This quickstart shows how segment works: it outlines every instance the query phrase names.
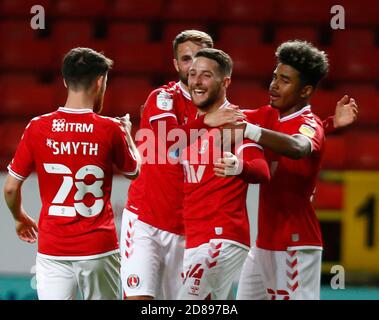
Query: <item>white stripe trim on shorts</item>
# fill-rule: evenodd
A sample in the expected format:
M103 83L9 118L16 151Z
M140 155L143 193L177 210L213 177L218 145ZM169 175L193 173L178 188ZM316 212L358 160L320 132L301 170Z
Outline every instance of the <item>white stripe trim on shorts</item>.
M208 243L213 242L215 242L220 241L232 244L242 248L248 251L250 250L250 247L243 244L239 242L227 239L219 238L212 238L214 239L210 239ZM205 242L204 244L206 244Z
M94 255L84 256L58 256L48 255L37 252L37 256L48 259L59 260L68 260L72 261L83 260L89 260L96 259L108 256L120 252L120 249L116 249L103 253Z
M317 246L306 245L302 246L295 246L287 247L287 251L304 250L321 250L322 252L323 248L321 246Z

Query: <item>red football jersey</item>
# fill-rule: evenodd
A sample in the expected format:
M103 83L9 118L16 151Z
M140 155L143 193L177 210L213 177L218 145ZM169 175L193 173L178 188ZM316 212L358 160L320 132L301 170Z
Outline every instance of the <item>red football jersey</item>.
M271 174L271 182L260 185L258 224L257 247L270 250L281 250L322 247L322 238L318 220L311 202L320 168L324 146L324 134L323 125L320 119L312 113L310 106L305 107L297 112L280 119L276 110L269 106L264 106L259 112L251 114L248 120L253 123L267 123L263 127L291 135L299 134L305 136L311 142L312 150L311 155L299 160L293 160L273 153L266 148L266 156L270 164ZM266 119L270 119L269 124Z
M182 159L185 176L184 191L185 195L183 215L184 219L186 240L186 248L193 248L208 242L212 239L223 239L244 247L250 247L250 238L249 223L246 205L248 183L239 175L231 176L226 178L218 177L214 174L214 164L222 155L221 144L214 141L218 139L213 130L208 131L182 152ZM264 159L263 148L254 142L246 139L240 146L236 146L231 152L246 161L253 159Z
M119 124L110 118L99 116L90 109L79 109L60 108L55 112L37 117L29 123L19 144L14 158L8 167L10 174L20 180L26 179L34 167L37 173L42 204L39 220L38 247L38 253L58 258L78 259L93 256L97 257L118 251L118 241L110 199L112 185L113 163L125 174L133 174L136 169L136 161L131 152Z
M140 220L159 229L178 234L184 234L184 229L182 216L183 204L183 170L179 161L175 164L168 163L169 159L167 157L178 160L179 154L175 152L168 152L168 148L161 144L161 140L156 134L154 137L154 145L149 148L148 145L146 152L153 151L153 156L150 163L144 163L141 168L141 173L138 178L131 183L128 194L127 209L137 214ZM183 125L189 120L195 119L197 111L191 100L190 94L183 89L180 83L170 82L168 85L157 89L152 92L145 103L141 119L140 130L145 129L152 130L152 122L156 121L160 119L170 118L176 121L177 126ZM142 157L150 159L142 150ZM139 148L144 141L137 141ZM157 163L159 159L167 163Z

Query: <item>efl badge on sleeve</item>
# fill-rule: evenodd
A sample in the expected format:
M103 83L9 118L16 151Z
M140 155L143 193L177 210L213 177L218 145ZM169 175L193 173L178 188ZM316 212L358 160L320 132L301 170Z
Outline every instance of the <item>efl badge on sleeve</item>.
M308 137L313 138L315 136L316 132L317 131L313 128L307 125L303 124L299 129L299 132L304 135Z
M173 106L173 100L171 95L163 91L161 91L157 96L157 107L162 110L167 111L172 110Z

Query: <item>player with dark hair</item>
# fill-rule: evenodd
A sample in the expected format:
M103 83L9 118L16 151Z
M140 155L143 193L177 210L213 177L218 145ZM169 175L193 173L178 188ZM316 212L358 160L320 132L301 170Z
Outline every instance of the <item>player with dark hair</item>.
M242 299L318 299L320 291L321 257L322 243L319 223L311 203L321 165L325 139L322 122L311 110L310 101L319 82L328 73L328 60L326 54L305 41L290 41L279 45L276 54L278 62L270 86L270 105L247 113L248 123L244 123L245 129L244 136L255 141L264 147L271 170L271 181L260 186L259 198L258 229L256 244L250 251L241 273L237 298ZM357 109L354 100L345 96L338 103L337 107L342 107L349 102L350 108ZM266 124L262 127L262 118L266 119ZM223 158L223 162L232 160ZM222 167L220 173L224 174Z
M184 199L183 215L185 228L186 246L183 266L184 280L178 299L189 299L202 300L208 297L213 300L228 299L233 281L238 275L247 255L250 245L250 234L246 203L248 183L263 183L269 181L269 169L261 146L248 139L236 143L229 149L239 157L239 164L231 169L235 175L227 179L219 178L213 171L217 161L225 150L225 145L218 143L218 129L211 129L202 135L182 152L182 162L185 170ZM226 92L230 83L233 64L231 58L221 50L207 48L200 50L195 54L193 64L189 72L189 87L192 100L197 107L199 116L224 108L230 104L226 97Z
M198 129L210 126L217 126L245 118L239 110L227 108L202 116L195 120L196 111L188 91L188 71L192 63L193 55L201 48L214 46L210 35L197 30L186 30L177 35L173 42L174 56L174 65L179 76L179 82L172 82L151 92L144 105L139 132L153 131L154 145L148 149L153 150L154 163L147 162L142 165L141 174L130 186L127 201L122 220L121 237L121 275L124 293L124 297L130 299L176 299L181 283L181 276L184 246L184 229L182 216L183 202L183 185L184 177L183 169L178 160L178 152L171 152L170 148L175 142L167 140L167 133L174 129L181 129L188 134L190 129Z
M117 120L97 115L102 109L108 73L114 63L102 54L88 48L74 48L63 59L62 73L68 94L65 106L52 113L39 116L31 120L25 130L14 157L8 168L9 172L4 188L5 199L15 221L17 234L21 240L31 243L36 242L38 233L38 251L36 261L37 292L39 299L75 299L79 291L83 299L118 299L120 295L119 280L120 255L113 213L110 201L114 163L128 178L135 178L139 172L138 152L130 135L130 124L127 117ZM22 207L21 190L24 181L34 168L37 173L42 203L38 226Z

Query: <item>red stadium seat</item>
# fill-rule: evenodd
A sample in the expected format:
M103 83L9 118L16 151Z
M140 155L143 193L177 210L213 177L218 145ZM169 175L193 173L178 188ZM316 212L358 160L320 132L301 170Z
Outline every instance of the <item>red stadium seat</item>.
M154 89L146 78L132 77L130 78L114 78L108 87L106 94L106 99L104 105L104 115L117 116L122 116L129 112L131 118L135 120L140 118L141 107L145 102L149 94Z
M379 26L378 13L379 15L379 4L377 1L365 0L361 1L351 0L344 0L342 4L345 10L346 19L346 23L351 25L362 26Z
M332 37L332 43L333 47L342 50L346 48L359 48L367 50L374 48L375 44L375 33L370 29L350 29L346 30L337 30L333 32Z
M217 42L217 47L222 47L226 49L228 46L237 45L246 45L257 46L262 43L262 32L261 28L257 27L248 26L228 25L230 26L225 26L220 28L219 33L220 34L218 44Z
M262 1L258 0L224 0L222 8L222 15L220 19L227 21L232 21L237 23L246 22L250 22L265 23L272 22L276 16L276 8L275 1L273 0Z
M0 111L0 115L5 117L10 116L14 117L17 116L34 116L54 111L56 108L54 104L54 89L51 85L31 84L21 84L5 85L3 88L2 98L3 102Z
M305 40L317 46L319 43L319 37L317 29L310 27L279 27L276 31L275 39L275 43L279 45L281 43L290 40L294 40L296 39L301 40Z
M337 30L333 31L332 36L332 43L333 47L340 49L338 50L342 50L348 47L356 47L367 50L373 48L375 45L375 34L373 30L369 29L349 29L343 30Z
M52 53L51 42L44 40L38 41L15 41L3 43L3 48L7 49L0 50L0 69L8 71L34 71L49 70L52 65Z
M366 132L358 131L348 135L349 151L347 159L347 168L357 170L379 170L379 136L378 131L374 132Z
M313 204L316 209L320 209L339 210L343 208L343 184L339 183L332 182L328 182L319 180L317 183L315 195L313 200Z
M164 50L162 43L147 43L145 44L141 43L132 45L119 43L114 44L112 43L111 55L115 60L114 72L128 72L136 74L153 74L164 70L164 65L170 63L169 59L163 55Z
M0 0L0 16L8 18L17 17L26 17L31 18L31 8L35 5L41 5L45 10L45 14L50 11L52 0L37 0L39 1L31 0Z
M246 45L247 46L234 46L229 48L228 52L234 62L234 68L233 72L234 76L241 76L246 77L257 78L262 79L262 77L267 78L271 78L274 69L276 64L275 55L275 47L269 45L265 45L259 46L254 47Z
M35 40L38 36L38 31L34 30L30 27L30 21L26 19L24 20L6 20L0 21L0 42L7 41L31 41Z
M0 86L3 87L9 85L19 85L36 84L40 81L39 80L35 73L7 73L0 75Z
M349 154L347 154L347 143L349 143L345 135L334 136L332 135L327 137L325 144L325 151L324 156L322 162L322 169L345 170L347 163L347 159L350 154L351 150L349 148Z
M372 85L355 84L350 86L348 85L340 86L336 89L340 94L340 96L346 94L355 99L359 107L359 111L357 123L363 125L379 125L379 108L377 107L379 104L379 91Z
M334 114L334 112L336 105L337 101L341 99L343 95L336 91L328 91L320 89L317 89L314 94L311 100L312 110L314 113L322 119L324 119L329 116Z
M89 41L93 38L94 30L94 26L90 22L86 21L58 21L53 24L52 31L52 36L54 41L65 42L71 42L75 41L84 42Z
M379 64L377 59L379 55L379 48L370 48L372 49L355 47L342 51L338 49L334 49L330 51L331 70L329 78L331 79L347 81L347 80L362 81L368 81L379 80Z
M115 0L113 5L110 9L110 16L114 18L141 19L151 19L159 17L161 15L163 8L163 0Z
M190 1L186 0L167 0L163 12L163 18L170 20L193 20L213 20L217 18L220 14L220 0L209 0L205 1L201 0L194 0Z
M275 21L280 23L301 24L316 24L327 23L329 24L332 16L330 10L333 4L336 4L331 0L320 0L316 2L314 1L292 0L290 1L278 1L275 9Z
M233 81L228 89L228 98L230 102L234 104L239 105L241 109L254 109L269 103L268 90L262 87L259 83L250 81L242 81L236 80L238 81Z
M79 0L81 1L73 0L56 0L54 8L54 15L58 17L68 17L66 18L79 17L89 18L98 17L102 17L108 9L108 4L106 0L98 0L94 1L90 0Z
M150 30L148 25L144 23L111 23L108 28L108 40L119 43L126 43L130 44L137 43L144 43L149 42L150 38Z
M6 122L0 123L0 138L2 142L0 150L0 170L6 170L6 168L12 159L16 151L19 142L21 138L25 128L29 120L27 121L18 121L12 122L8 121Z

